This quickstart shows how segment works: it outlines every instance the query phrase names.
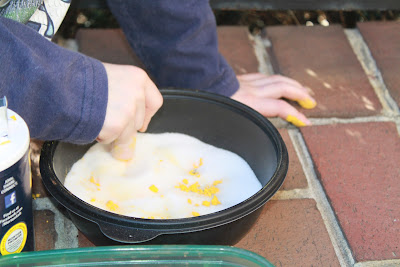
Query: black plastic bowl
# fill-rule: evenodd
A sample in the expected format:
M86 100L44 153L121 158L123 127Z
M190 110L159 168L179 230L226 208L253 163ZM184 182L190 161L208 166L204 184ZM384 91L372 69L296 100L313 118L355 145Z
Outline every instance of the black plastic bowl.
M45 142L42 149L40 161L40 169L43 182L45 186L54 199L67 209L72 220L79 230L84 234L96 245L107 245L123 243L172 244L209 244L232 245L239 241L250 229L260 214L261 208L276 192L283 182L287 172L288 164L288 154L284 143L280 135L274 126L260 114L248 107L226 97L203 92L187 90L161 90L164 98L164 105L153 118L148 129L149 133L177 132L190 135L212 145L232 151L245 159L253 170L261 183L263 188L246 200L228 209L202 216L189 218L164 220L158 219L144 219L118 215L95 207L79 199L63 186L66 175L74 163L81 158L91 145L80 146L61 142Z

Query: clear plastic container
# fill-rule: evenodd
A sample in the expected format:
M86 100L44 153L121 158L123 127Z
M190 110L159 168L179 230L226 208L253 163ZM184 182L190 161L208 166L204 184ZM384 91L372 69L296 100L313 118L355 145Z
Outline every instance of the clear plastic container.
M274 267L271 263L261 256L253 252L235 247L225 246L193 245L159 245L137 246L128 245L130 246L96 247L54 250L30 252L24 252L0 257L0 266L5 267L11 266L15 267L32 266L136 266L216 266L243 266L248 267L257 266Z

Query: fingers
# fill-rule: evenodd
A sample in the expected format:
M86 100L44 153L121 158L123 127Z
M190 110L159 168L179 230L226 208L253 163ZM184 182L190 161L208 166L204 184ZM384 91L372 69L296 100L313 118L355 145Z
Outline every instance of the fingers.
M246 88L253 94L258 97L267 98L275 98L273 99L284 98L289 99L295 101L297 101L300 106L307 109L311 109L315 107L316 103L315 99L311 96L309 91L298 82L290 78L279 75L266 76L266 75L259 73L253 74L247 74L238 76L241 88L242 86L245 90Z
M151 119L162 105L163 103L163 98L155 84L150 80L146 87L145 92L145 97L146 101L145 108L145 114L143 124L139 131L144 132L147 130L149 124Z
M112 156L117 159L123 161L128 161L133 158L135 146L136 144L136 128L134 123L130 123L128 127L126 127L118 138L112 143L111 152Z
M287 83L297 87L305 91L307 91L300 83L293 79L280 75L274 75L268 76L264 74L260 73L250 73L252 74L247 74L239 75L237 76L240 81L248 82L252 82L255 85L267 85L273 83Z
M316 106L316 102L307 89L298 82L290 78L279 75L266 76L266 75L259 73L250 73L252 74L237 75L240 85L240 89L231 97L251 107L267 117L279 117L299 127L309 125L311 125L311 123L304 114L300 112L283 99L288 99L296 101L304 108L313 108Z
M145 131L151 119L161 106L163 101L160 93L155 85L144 70L134 66L109 64L103 62L108 78L108 100L105 120L97 139L100 142L108 144L112 142L111 152L114 157L120 160L130 160L133 156L135 145L135 137L138 130Z
M307 118L307 117L285 101L280 99L268 99L263 101L263 103L260 102L254 105L255 109L263 115L267 117L279 117L289 122L298 127L313 125Z

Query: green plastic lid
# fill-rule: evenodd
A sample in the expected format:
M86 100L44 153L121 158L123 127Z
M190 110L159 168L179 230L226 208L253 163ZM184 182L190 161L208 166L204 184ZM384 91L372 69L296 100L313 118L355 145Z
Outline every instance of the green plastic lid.
M24 266L124 266L224 266L247 266L245 267L259 266L274 267L271 263L261 256L253 252L234 247L226 246L194 245L158 245L136 246L127 246L91 247L86 248L66 249L29 252L24 252L17 254L13 254L0 257L0 266L4 267L9 266L23 267Z

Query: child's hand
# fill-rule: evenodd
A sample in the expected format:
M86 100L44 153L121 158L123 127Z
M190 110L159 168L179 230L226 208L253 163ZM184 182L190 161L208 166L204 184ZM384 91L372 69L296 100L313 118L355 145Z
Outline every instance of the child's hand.
M158 89L149 77L145 71L138 67L127 65L119 65L103 63L107 73L108 81L108 102L105 120L102 128L97 138L99 142L107 144L113 142L112 153L115 158L122 160L130 160L133 156L136 132L138 131L145 132L150 121L153 116L162 105L163 99Z
M260 73L255 73L253 74L246 74L237 76L240 84L240 88L231 98L247 105L251 107L267 117L273 117L277 116L290 122L297 126L302 126L311 125L311 122L300 112L286 101L280 98L284 98L296 101L304 108L310 109L316 107L316 102L311 96L306 88L293 79L278 75L267 76Z

